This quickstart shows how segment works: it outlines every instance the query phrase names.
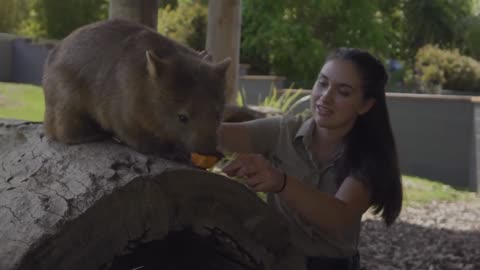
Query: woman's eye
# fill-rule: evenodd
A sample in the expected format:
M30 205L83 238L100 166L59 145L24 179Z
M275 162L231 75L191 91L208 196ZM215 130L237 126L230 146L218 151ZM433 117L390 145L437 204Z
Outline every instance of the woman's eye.
M348 97L350 95L350 91L348 90L343 89L339 89L339 91L338 91L340 95L345 96L343 97Z
M322 88L324 88L328 87L328 82L324 81L320 81L319 84Z
M185 124L188 123L189 119L186 115L182 114L178 114L178 119L181 123Z

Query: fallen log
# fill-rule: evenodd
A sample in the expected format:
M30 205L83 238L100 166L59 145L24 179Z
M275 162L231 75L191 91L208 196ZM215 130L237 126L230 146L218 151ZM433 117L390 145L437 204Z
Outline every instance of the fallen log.
M49 140L44 136L42 123L37 123L5 119L0 121L0 270L83 269L193 269L253 269L303 269L302 258L290 241L287 225L276 212L243 185L224 176L155 157L141 154L113 141L105 141L79 145L68 146Z

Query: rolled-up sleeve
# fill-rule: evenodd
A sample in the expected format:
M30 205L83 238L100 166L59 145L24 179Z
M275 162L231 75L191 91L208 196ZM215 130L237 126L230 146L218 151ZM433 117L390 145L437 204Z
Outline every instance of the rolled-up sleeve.
M279 136L281 132L282 118L281 116L276 116L274 117L270 117L249 121L248 125L252 148L253 152L261 154L268 156L274 151L275 151L278 143Z

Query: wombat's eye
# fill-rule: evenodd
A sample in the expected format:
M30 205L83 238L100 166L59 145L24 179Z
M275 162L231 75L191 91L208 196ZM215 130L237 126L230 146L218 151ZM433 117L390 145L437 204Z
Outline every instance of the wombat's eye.
M188 123L189 119L186 115L180 114L178 116L179 121L184 124Z

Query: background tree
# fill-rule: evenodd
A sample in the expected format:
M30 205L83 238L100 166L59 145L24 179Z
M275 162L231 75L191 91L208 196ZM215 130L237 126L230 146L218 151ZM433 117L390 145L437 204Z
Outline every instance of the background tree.
M333 48L343 46L348 46L365 48L385 55L394 37L391 22L382 12L381 8L386 9L385 1L364 1L334 0L310 1L306 0L294 1L265 0L260 2L252 0L244 0L242 55L242 61L252 64L252 72L265 73L269 72L289 77L289 83L295 83L295 87L311 87L322 62L327 52Z
M441 45L447 47L451 47L455 38L455 27L457 22L461 21L461 19L467 17L472 14L474 1L470 0L458 0L454 1L448 0L403 0L403 13L405 17L405 24L407 30L405 34L406 42L405 46L417 49L428 43Z
M38 38L61 39L80 26L107 18L108 14L108 0L65 0L61 1L53 0L20 0L27 3L23 7L28 9L26 18L17 25L16 29L19 34Z
M28 16L29 8L29 4L32 0L0 0L0 32L15 32L17 27L21 22L24 19Z
M455 42L454 46L458 48L463 54L470 56L476 59L476 60L480 60L480 15L466 17L460 20L455 29Z
M473 13L475 0L378 0L366 1L332 0L310 1L265 0L260 2L252 0L244 0L242 61L251 64L253 72L264 73L273 73L286 76L299 87L311 87L326 52L334 48L343 46L358 47L370 50L385 60L393 58L405 61L411 66L418 49L429 43L437 44L446 48L464 48L464 52L474 52L476 32L464 29L460 33L472 33L464 35L455 42L455 30L459 22ZM466 46L467 41L471 44Z
M434 44L443 49L457 48L461 53L479 60L480 51L480 0L321 0L312 1L308 0L242 0L242 24L240 62L250 64L249 72L253 74L274 74L288 77L286 84L299 88L310 88L323 61L327 52L336 47L345 46L365 48L375 53L385 60L396 59L408 67L392 77L404 78L405 71L412 75L415 57L420 48L428 44ZM23 35L58 39L62 38L79 26L106 18L108 13L108 0L0 0L2 7L0 11L0 31L15 32ZM198 50L204 48L207 23L207 12L208 0L160 0L158 31Z

